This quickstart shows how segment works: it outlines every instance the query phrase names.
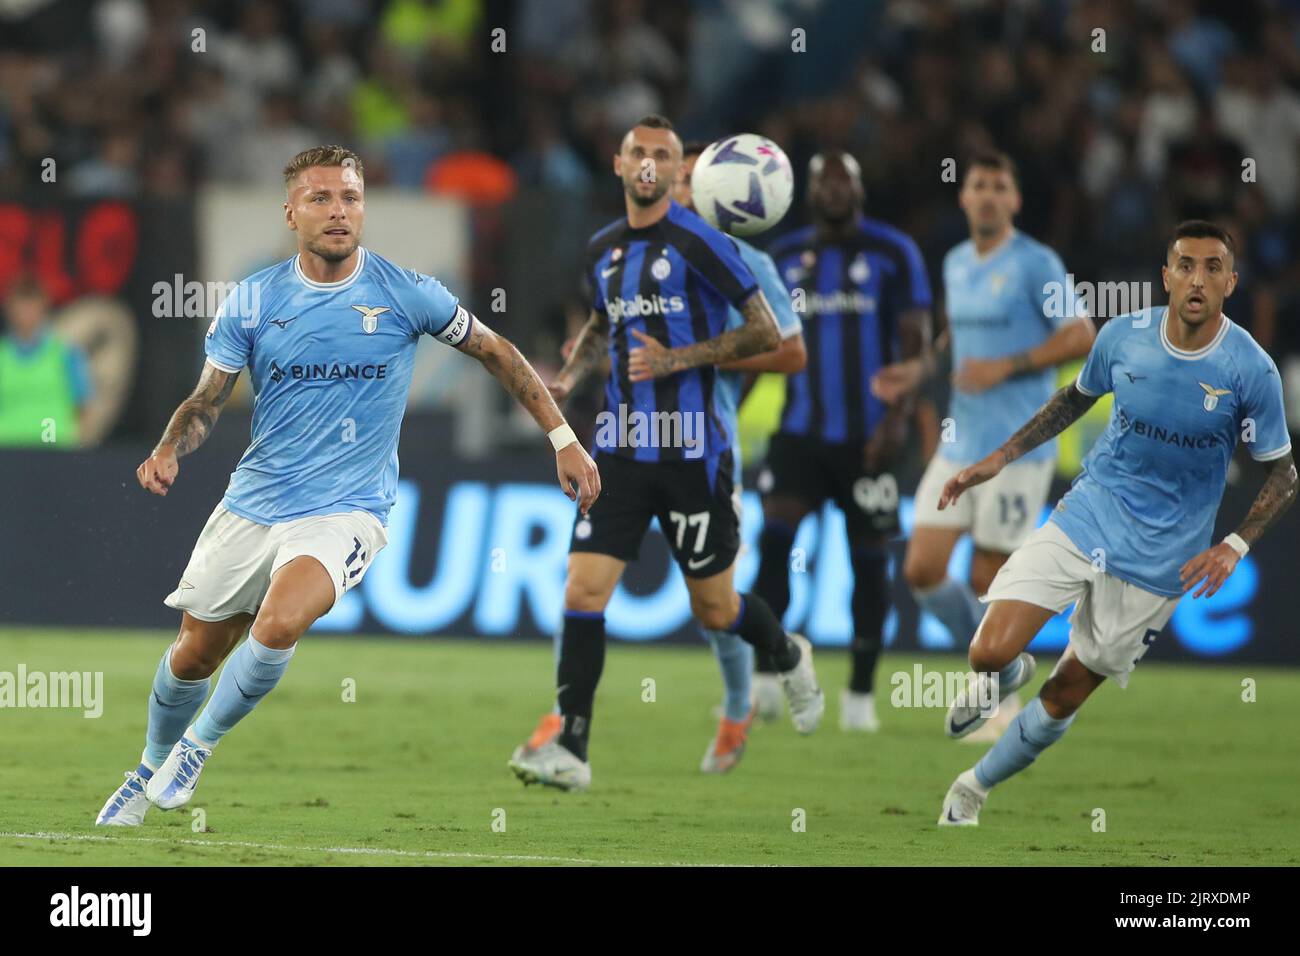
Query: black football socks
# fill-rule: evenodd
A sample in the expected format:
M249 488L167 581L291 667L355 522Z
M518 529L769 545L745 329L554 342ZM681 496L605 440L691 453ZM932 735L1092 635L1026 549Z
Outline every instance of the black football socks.
M795 537L795 530L782 522L766 519L759 540L760 563L754 589L765 601L778 622L783 618L790 601L789 560ZM756 670L761 673L772 673L779 669L764 649L756 647Z
M603 612L565 611L557 674L557 699L564 725L557 741L581 760L587 762L587 748L595 693L603 668L605 656L605 625Z
M757 594L750 592L739 596L741 604L739 615L728 629L756 648L756 656L766 653L774 671L782 672L790 670L799 663L801 653L799 647L788 637L770 606Z
M855 578L851 607L855 634L851 646L851 675L849 689L856 693L872 693L875 672L882 645L883 626L889 605L888 552L882 547L866 547L856 546L851 548L851 563Z

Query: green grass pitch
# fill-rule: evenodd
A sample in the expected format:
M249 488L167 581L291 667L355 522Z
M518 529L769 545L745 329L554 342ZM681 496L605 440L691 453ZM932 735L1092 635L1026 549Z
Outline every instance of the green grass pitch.
M612 643L597 703L592 743L593 789L582 795L520 785L505 762L548 704L553 668L549 644L308 636L278 689L217 748L191 806L167 814L152 808L143 826L127 832L94 828L93 816L141 751L147 693L168 633L0 630L0 671L103 671L104 711L97 720L69 710L0 709L0 865L469 865L622 864L1183 865L1300 863L1300 822L1294 798L1300 721L1300 671L1246 666L1142 665L1126 691L1104 684L1059 745L991 796L977 829L934 826L950 780L984 749L942 737L942 710L888 707L889 677L920 659L927 669L959 667L956 657L884 655L880 672L882 733L845 735L837 727L838 695L848 668L844 650L823 648L816 657L829 708L819 732L802 739L786 723L754 729L743 763L730 776L703 776L697 766L716 725L710 711L721 695L716 667L706 646L667 648ZM1242 680L1256 680L1257 702L1242 702ZM654 678L655 701L642 701L644 679ZM343 702L344 681L355 680L356 702ZM1094 831L1095 809L1105 811L1105 832ZM805 829L796 833L796 810L804 811ZM1051 668L1044 659L1035 688Z

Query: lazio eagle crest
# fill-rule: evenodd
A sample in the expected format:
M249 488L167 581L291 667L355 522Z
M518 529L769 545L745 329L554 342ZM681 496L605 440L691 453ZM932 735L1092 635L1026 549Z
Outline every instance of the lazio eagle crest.
M1231 394L1230 390L1226 389L1217 389L1203 382L1197 382L1205 393L1203 401L1203 406L1206 411L1212 411L1216 408L1219 397Z
M390 307L378 307L374 308L360 305L352 305L351 307L362 314L362 329L365 334L372 334L377 330L378 322L378 316L386 312L390 311Z

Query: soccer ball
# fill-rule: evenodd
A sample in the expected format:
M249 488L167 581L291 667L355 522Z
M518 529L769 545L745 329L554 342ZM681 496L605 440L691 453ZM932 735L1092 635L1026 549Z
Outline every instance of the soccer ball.
M787 213L792 201L794 184L791 164L782 149L770 140L755 134L746 133L723 138L713 143L699 156L691 176L692 201L698 213L719 230L742 237L756 235L774 226Z

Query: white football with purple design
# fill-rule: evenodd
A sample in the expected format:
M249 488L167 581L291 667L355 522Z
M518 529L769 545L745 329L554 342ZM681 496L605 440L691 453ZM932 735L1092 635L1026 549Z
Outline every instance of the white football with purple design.
M786 214L792 202L794 186L791 164L782 149L772 141L756 134L745 133L726 137L711 144L699 157L692 172L691 187L693 204L700 215L721 231L744 237L756 235L772 227Z

